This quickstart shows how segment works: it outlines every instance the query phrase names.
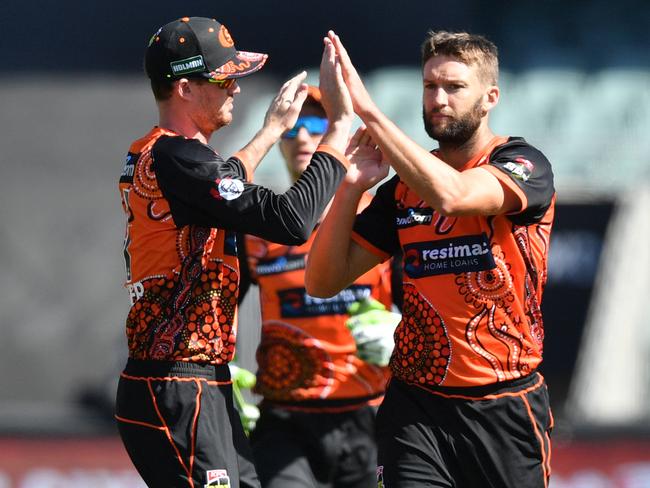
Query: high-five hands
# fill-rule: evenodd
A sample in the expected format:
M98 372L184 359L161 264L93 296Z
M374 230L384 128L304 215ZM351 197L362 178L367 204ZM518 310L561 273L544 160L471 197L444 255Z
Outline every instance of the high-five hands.
M264 126L274 129L278 136L287 130L291 129L295 124L308 93L308 88L304 81L308 73L304 71L290 79L281 87L278 93L271 102L264 119Z
M340 67L342 75L350 95L353 107L355 113L360 114L373 108L374 104L360 77L338 35L329 30L327 37L334 47Z
M362 125L355 133L351 139L346 150L346 156L351 163L346 175L345 181L355 185L365 191L381 181L388 175L389 169L389 164L383 161L383 154L371 138L366 128Z

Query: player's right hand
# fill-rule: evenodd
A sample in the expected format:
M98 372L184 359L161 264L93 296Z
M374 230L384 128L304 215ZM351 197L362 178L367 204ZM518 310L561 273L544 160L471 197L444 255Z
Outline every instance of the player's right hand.
M370 110L374 107L374 103L371 98L363 82L360 77L339 37L331 29L328 33L328 37L336 50L337 58L340 64L342 76L349 91L355 113L359 115Z
M319 88L322 96L321 102L331 123L343 119L347 119L351 121L354 115L353 107L351 98L342 75L340 63L337 58L334 46L329 38L324 38L324 48L320 67L319 82Z

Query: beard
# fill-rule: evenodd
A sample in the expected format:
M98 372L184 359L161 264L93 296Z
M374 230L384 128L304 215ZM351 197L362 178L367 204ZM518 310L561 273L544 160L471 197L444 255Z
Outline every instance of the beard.
M444 124L439 125L435 125L431 122L430 115L438 112L434 110L428 113L425 112L425 108L423 106L423 120L425 130L430 137L442 144L454 146L461 146L471 138L480 125L483 115L483 111L481 107L481 99L479 98L472 108L467 112L459 117L446 119Z

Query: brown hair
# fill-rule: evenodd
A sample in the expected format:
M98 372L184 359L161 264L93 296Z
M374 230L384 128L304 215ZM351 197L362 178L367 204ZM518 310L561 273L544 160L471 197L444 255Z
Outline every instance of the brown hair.
M421 58L423 67L429 59L435 56L448 56L456 59L467 65L476 65L479 71L479 75L482 81L496 85L498 78L498 51L496 45L484 37L464 32L429 31L421 47Z
M174 80L163 80L151 79L150 82L152 91L156 100L159 101L163 101L168 100L171 96L173 90Z

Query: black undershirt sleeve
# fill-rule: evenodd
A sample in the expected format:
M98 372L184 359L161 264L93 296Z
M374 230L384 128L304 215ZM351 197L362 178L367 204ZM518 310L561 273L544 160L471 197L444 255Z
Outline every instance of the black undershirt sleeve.
M329 153L315 152L310 164L296 183L283 194L276 194L272 190L246 181L245 169L241 161L234 157L224 161L213 149L197 140L180 137L162 136L152 148L153 168L163 195L169 203L174 222L177 227L194 224L209 227L215 227L255 235L270 241L290 245L301 244L307 240L323 211L345 174L345 166Z
M396 221L395 189L400 177L396 175L391 179L379 186L371 202L356 218L353 229L356 233L375 247L390 255L394 255L400 251L400 245L397 233Z

